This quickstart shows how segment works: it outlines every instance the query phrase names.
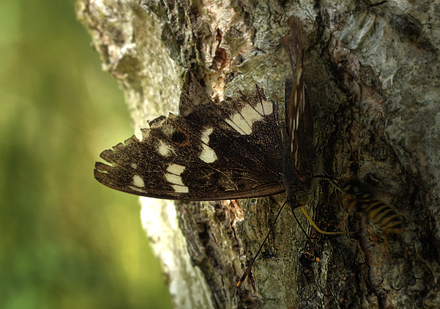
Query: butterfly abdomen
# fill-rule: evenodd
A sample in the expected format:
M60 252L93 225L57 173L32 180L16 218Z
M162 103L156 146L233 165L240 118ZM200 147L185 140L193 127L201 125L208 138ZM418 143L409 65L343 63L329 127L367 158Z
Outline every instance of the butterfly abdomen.
M373 192L364 184L356 180L351 180L341 189L344 193L343 201L346 208L350 210L356 209L358 211L366 214L372 222L384 232L393 233L403 233L403 222L401 216L386 203L376 198Z

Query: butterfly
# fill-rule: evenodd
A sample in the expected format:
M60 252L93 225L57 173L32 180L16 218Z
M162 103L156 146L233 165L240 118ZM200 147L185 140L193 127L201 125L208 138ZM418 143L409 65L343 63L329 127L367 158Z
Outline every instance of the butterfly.
M234 199L266 196L286 192L290 204L298 203L298 192L308 192L313 175L313 165L315 151L313 141L313 118L305 90L303 76L303 62L305 42L301 24L296 18L290 18L291 33L281 40L289 56L294 74L293 82L286 82L285 116L283 118L278 104L268 101L258 86L255 94L242 94L237 98L227 98L217 105L207 94L191 73L187 72L180 100L180 115L175 115L170 113L168 117L162 116L149 122L149 128L142 129L142 138L138 139L134 136L108 150L103 151L100 156L107 164L96 162L94 175L97 180L108 187L131 194L156 198L197 201ZM306 195L300 197L302 205Z

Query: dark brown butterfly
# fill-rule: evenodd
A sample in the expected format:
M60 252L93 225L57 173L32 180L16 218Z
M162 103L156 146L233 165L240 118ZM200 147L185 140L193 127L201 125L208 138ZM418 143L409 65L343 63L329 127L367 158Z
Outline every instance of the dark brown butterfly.
M267 101L262 91L257 88L256 94L242 94L237 98L228 98L218 104L213 102L191 73L187 73L180 101L180 115L162 116L150 122L150 128L142 129L142 139L139 140L134 136L109 150L102 151L101 157L109 164L95 163L95 177L98 181L111 188L132 194L157 198L197 201L231 199L266 196L286 192L288 204L294 209L299 206L316 229L322 233L335 234L322 231L315 225L302 206L307 202L312 183L315 158L315 147L313 141L313 117L305 89L303 75L303 60L306 45L301 23L297 18L289 18L290 32L281 42L290 59L294 79L286 81L286 96L284 113L280 112L278 105ZM251 265L238 284L242 282L251 269Z
M266 196L286 191L288 201L292 204L297 202L298 193L308 193L313 173L314 150L313 139L313 117L305 94L302 73L302 61L304 53L304 39L300 22L295 17L290 20L291 33L282 40L283 44L288 52L294 71L294 79L286 97L287 124L281 119L278 105L267 101L262 92L258 88L256 94L242 94L237 98L228 98L216 105L202 88L191 73L187 73L181 97L180 115L162 116L150 122L150 128L142 129L142 141L134 136L109 150L102 151L101 157L109 164L95 163L95 178L105 185L114 189L137 195L159 198L182 200L216 200Z

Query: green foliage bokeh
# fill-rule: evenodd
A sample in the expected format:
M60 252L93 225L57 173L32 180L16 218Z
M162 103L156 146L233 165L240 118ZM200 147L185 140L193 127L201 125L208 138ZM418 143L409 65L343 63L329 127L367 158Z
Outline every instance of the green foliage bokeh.
M102 72L98 55L90 46L90 37L75 17L74 0L62 1L39 1L5 0L0 3L0 96L1 100L0 121L0 169L0 308L171 308L171 303L158 262L152 254L141 225L137 198L104 187L93 179L94 163L101 151L114 145L132 135L128 113L119 87L109 74Z

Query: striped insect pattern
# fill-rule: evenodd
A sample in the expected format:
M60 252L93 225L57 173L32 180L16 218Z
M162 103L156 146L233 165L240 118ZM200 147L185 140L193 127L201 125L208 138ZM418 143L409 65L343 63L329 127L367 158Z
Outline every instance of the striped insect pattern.
M384 232L402 234L404 227L402 217L386 203L378 199L371 188L357 179L352 179L343 185L341 189L343 196L343 202L349 213L350 213L355 209L359 212L364 213L368 216L371 222L373 223ZM346 220L344 219L341 224Z

